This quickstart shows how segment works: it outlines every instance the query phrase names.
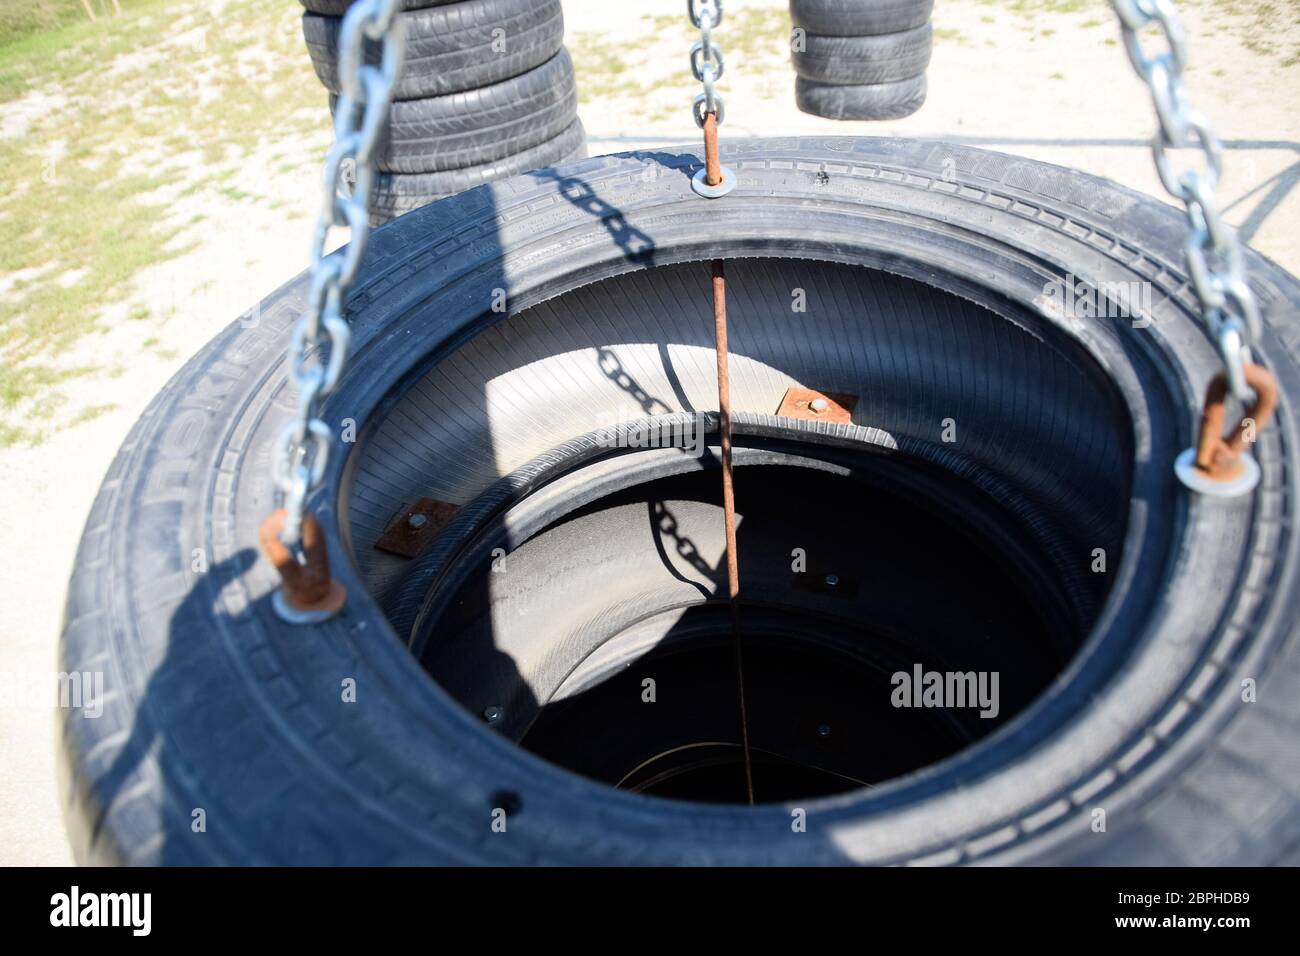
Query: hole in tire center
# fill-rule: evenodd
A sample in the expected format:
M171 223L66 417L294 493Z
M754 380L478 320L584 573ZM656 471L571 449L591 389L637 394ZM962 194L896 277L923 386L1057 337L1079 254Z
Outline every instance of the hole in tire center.
M1092 621L1077 618L1034 548L979 540L981 522L1007 522L994 506L930 470L928 490L945 489L942 502L922 500L897 484L909 471L875 455L838 455L843 474L783 465L747 466L741 453L737 470L737 548L741 574L740 629L756 801L765 802L817 797L874 785L940 760L989 734L1029 704L1060 672ZM503 572L471 574L449 600L437 629L456 638L429 646L425 666L476 713L485 694L508 697L502 731L538 756L610 786L661 797L728 803L746 801L739 731L737 677L726 588L718 470L706 469L657 479L605 497L543 528L508 554ZM559 681L541 700L531 689Z
M876 785L943 760L989 735L1026 708L1061 673L1088 634L1110 589L1111 573L1092 573L1098 549L1109 572L1120 562L1132 465L1131 424L1107 376L1059 329L1024 330L992 311L926 285L864 268L775 260L727 266L746 310L733 321L733 377L741 406L771 368L798 383L861 396L854 422L881 428L899 447L831 446L807 425L738 435L736 483L744 672L757 802L812 798ZM417 654L424 668L476 717L498 708L492 729L540 757L610 786L659 797L725 803L745 802L736 681L725 583L719 475L712 449L687 473L646 471L575 509L533 491L457 543L451 574L429 572ZM515 398L514 387L545 389L516 421L574 438L599 423L574 413L581 390L619 390L629 401L618 420L714 407L691 376L712 354L704 331L679 333L665 312L655 336L690 345L648 346L638 330L647 285L681 280L693 297L708 265L688 264L617 277L552 300L484 331L424 376L427 394L447 394L479 373L483 392ZM800 318L810 342L845 337L832 349L746 336L764 323L788 323L790 289L802 284L873 306ZM433 424L421 441L469 459L477 453L457 435L481 435L459 420L436 436ZM399 429L437 419L415 399L388 412ZM497 469L514 425L485 411ZM419 584L426 572L400 568L384 584L391 617L398 576ZM961 440L941 445L940 423L951 408ZM385 469L379 454L362 448L360 473ZM756 410L770 414L782 393L769 387ZM859 354L872 356L860 372L840 367ZM562 323L567 350L548 357ZM475 411L463 401L449 409L471 422ZM655 383L645 370L661 361L665 380ZM564 479L576 494L586 466ZM893 357L871 353L890 341ZM408 501L429 490L414 483Z

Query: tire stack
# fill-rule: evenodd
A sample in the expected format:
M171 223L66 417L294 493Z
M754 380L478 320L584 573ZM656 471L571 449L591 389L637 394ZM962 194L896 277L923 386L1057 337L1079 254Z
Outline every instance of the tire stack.
M796 84L796 104L802 112L837 120L896 120L916 112L925 101L927 87L925 73L931 54L932 38L930 20L934 0L790 0L790 11L795 31L792 45Z
M560 0L400 0L406 35L405 57L394 89L388 124L376 151L370 218L376 225L433 201L494 180L586 156L586 134L577 115L577 94L572 62L563 44L563 17ZM337 50L342 17L353 0L304 0L303 34L316 74L329 93L332 113L339 93ZM378 64L381 50L378 41L367 48L366 61Z

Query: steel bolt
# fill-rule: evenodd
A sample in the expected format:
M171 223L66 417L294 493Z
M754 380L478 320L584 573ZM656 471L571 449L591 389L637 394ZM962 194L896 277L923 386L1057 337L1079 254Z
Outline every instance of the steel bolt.
M413 514L408 517L407 521L408 527L414 530L418 530L426 525L428 521L427 515L419 514Z
M831 735L831 727L826 724L822 724L817 729L818 736L827 737Z
M837 575L829 574L824 578L826 586L833 588L839 585L839 579Z
M483 710L483 718L490 724L499 722L504 715L504 710L500 706L494 705L490 705Z

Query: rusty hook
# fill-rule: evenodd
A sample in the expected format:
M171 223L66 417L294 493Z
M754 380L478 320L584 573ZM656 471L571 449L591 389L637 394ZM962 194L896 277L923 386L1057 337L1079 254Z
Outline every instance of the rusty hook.
M1263 367L1247 362L1242 367L1245 381L1255 393L1255 399L1232 428L1224 433L1225 403L1230 390L1226 373L1218 372L1209 383L1202 412L1197 445L1182 452L1175 465L1175 471L1182 482L1193 491L1220 497L1233 497L1247 493L1258 483L1260 474L1258 464L1244 453L1247 442L1246 431L1249 422L1257 433L1272 417L1278 401L1278 387L1275 377Z
M1222 371L1212 378L1207 389L1195 459L1195 467L1212 481L1232 481L1241 476L1243 468L1242 455L1246 444L1245 425L1253 420L1256 431L1262 429L1270 419L1276 407L1278 395L1276 378L1263 367L1250 363L1243 363L1245 382L1254 390L1257 397L1229 433L1223 431L1226 398L1229 391L1227 376Z
M301 539L301 558L282 542L281 536L288 510L281 508L272 512L262 524L259 534L262 550L280 575L284 586L276 592L273 600L276 611L284 619L292 623L319 623L335 615L346 602L346 588L332 577L324 534L319 522L310 512L303 515Z

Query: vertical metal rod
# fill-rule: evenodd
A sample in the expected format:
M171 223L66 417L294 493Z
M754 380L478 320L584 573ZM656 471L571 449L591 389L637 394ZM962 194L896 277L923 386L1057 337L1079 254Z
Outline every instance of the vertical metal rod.
M706 169L706 183L711 186L716 186L721 183L722 177L718 146L717 116L715 112L710 112L705 115L704 134Z
M738 604L739 578L735 528L735 514L732 457L725 276L723 259L714 259L712 263L712 283L719 403L723 493L728 591L739 703L747 798L750 805L754 804L753 772L745 694L741 635Z

